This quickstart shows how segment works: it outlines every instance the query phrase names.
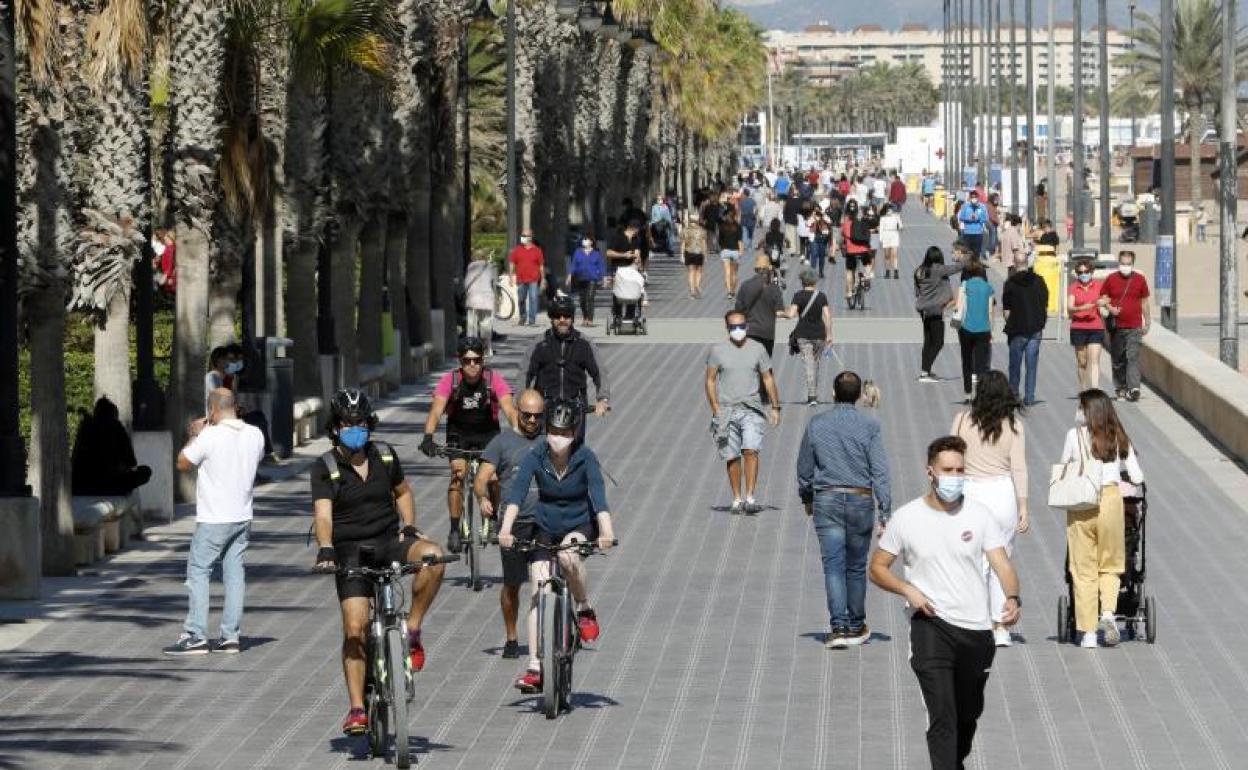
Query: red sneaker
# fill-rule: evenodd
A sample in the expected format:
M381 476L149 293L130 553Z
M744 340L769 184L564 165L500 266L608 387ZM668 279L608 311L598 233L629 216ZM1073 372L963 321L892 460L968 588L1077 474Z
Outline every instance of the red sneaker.
M525 693L535 693L541 691L543 682L540 670L529 669L525 671L526 672L515 680L515 687Z
M368 725L368 721L366 713L363 708L350 709L342 727L342 732L347 735L357 736L362 735L366 732Z
M409 632L410 661L413 672L418 672L422 670L425 663L425 652L421 640L420 631Z
M585 609L577 612L577 621L582 641L592 642L598 639L600 632L600 628L594 610L590 609Z

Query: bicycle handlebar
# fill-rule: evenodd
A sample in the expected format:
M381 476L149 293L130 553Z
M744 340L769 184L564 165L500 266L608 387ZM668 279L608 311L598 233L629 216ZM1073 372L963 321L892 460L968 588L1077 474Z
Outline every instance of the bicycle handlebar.
M568 550L579 550L584 556L600 550L596 540L576 541L564 544L545 544L534 540L524 541L517 540L510 549L522 553L537 550L545 550L553 553ZM497 545L499 539L495 536L491 538L491 543ZM612 539L612 547L620 545L618 539Z
M435 456L443 457L449 459L462 459L471 460L480 459L485 450L473 450L463 449L442 445L436 447Z
M380 567L337 567L332 570L317 568L313 568L314 572L325 574L335 574L346 578L361 577L369 579L386 578L393 578L414 573L425 567L456 562L460 560L460 554L447 554L440 556L427 554L418 562L393 563L389 565Z

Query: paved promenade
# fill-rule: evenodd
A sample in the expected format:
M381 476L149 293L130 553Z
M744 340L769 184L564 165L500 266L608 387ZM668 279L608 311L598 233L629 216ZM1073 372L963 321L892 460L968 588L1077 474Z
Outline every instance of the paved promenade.
M495 586L473 595L455 564L425 625L428 665L419 677L411 721L419 768L925 768L925 712L907 660L907 624L900 600L869 589L870 644L848 652L823 649L827 621L816 539L797 502L793 466L801 433L812 410L801 404L801 365L777 344L776 365L786 411L764 446L759 517L729 516L727 484L710 439L702 386L706 340L719 338L724 302L718 264L710 264L702 301L687 299L681 268L661 256L655 260L651 337L604 344L615 396L610 417L590 422L589 437L613 480L608 489L621 547L591 562L592 590L604 636L576 659L574 711L550 723L510 684L520 666L498 657L503 637ZM0 617L28 614L30 622L0 626L0 641L17 645L0 654L0 768L334 768L367 766L361 741L338 734L346 705L338 659L340 630L331 578L308 574L315 551L305 541L310 519L306 474L262 488L250 555L243 655L168 659L159 650L176 637L186 602L181 580L191 524L186 517L154 531L152 541L105 563L85 577L54 581L48 602L37 608L0 605ZM1248 546L1243 476L1155 396L1121 409L1150 483L1149 589L1159 604L1159 641L1091 651L1055 643L1056 601L1063 589L1064 517L1043 506L1047 476L1074 415L1072 355L1063 340L1044 343L1038 405L1027 417L1033 531L1017 541L1024 607L1020 642L996 656L971 768L1071 768L1239 768L1248 756L1248 599L1237 566ZM908 276L927 245L949 243L949 228L912 207L903 236L902 280L876 282L868 310L844 322L839 275L831 282L841 359L883 387L882 419L899 504L923 492L922 450L931 438L948 430L962 394L959 383L917 384L920 331ZM430 387L407 388L383 413L382 438L395 444L413 481L422 525L442 540L446 531L443 465L416 452ZM511 374L525 342L524 329L499 348L498 366ZM936 363L945 378L957 374L956 345ZM996 341L993 363L1005 368L1004 342ZM486 574L500 574L493 553Z

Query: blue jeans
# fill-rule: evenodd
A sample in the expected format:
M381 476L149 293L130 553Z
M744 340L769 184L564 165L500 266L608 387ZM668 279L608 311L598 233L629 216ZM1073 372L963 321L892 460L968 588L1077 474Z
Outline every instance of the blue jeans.
M1020 370L1025 361L1026 368L1024 404L1029 405L1034 404L1038 361L1042 336L1042 331L1029 335L1013 335L1008 338L1009 356L1009 380L1011 388L1015 394L1019 394Z
M228 523L196 523L188 555L186 585L189 590L189 605L184 627L185 634L197 639L206 639L209 601L209 583L213 566L219 558L222 563L222 571L225 594L220 630L222 640L237 640L244 606L245 580L243 556L249 544L251 520Z
M521 321L531 325L535 325L539 301L539 295L540 281L531 283L517 283L517 292L520 317Z
M831 628L856 630L865 624L866 571L874 524L875 505L873 497L837 492L822 492L815 495L813 509L814 525L820 544Z
M819 277L823 279L828 242L820 238L816 238L811 240L810 251L810 260L812 268L815 269Z

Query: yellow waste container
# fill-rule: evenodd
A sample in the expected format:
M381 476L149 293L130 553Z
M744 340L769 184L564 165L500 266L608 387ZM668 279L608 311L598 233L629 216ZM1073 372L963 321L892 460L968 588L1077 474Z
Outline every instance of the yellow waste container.
M947 216L946 211L946 193L942 185L935 188L933 210L936 216L943 218Z
M1048 290L1048 302L1047 313L1052 316L1057 314L1061 298L1059 293L1060 289L1060 274L1061 266L1060 261L1055 255L1042 255L1036 257L1033 269L1045 282Z
M906 187L909 194L916 194L920 192L921 176L916 174L907 174L905 180Z

